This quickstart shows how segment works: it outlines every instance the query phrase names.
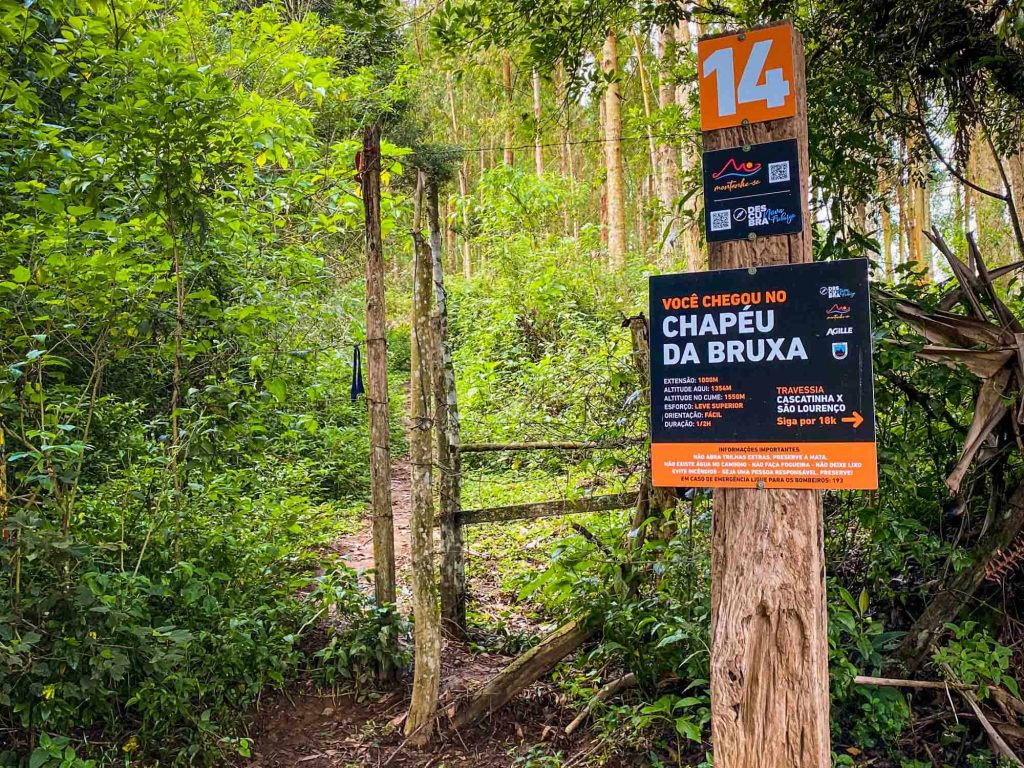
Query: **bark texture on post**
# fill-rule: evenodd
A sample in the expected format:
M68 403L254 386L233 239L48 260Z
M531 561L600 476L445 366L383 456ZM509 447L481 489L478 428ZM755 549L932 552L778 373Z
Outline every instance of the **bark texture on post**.
M444 284L441 233L438 218L438 190L435 182L429 181L426 188L426 206L432 264L434 304L432 314L434 341L433 382L437 451L436 461L439 471L439 492L441 543L440 589L443 630L453 636L464 637L466 629L466 602L467 596L463 549L464 545L461 519L461 476L460 427L456 393L456 385L450 345L448 339L447 295Z
M431 253L420 232L414 230L413 297L411 340L411 362L409 438L411 473L411 519L410 523L413 613L415 621L414 640L414 681L405 732L411 746L424 746L429 740L433 729L439 689L441 641L438 595L434 578L432 465L433 399L431 392L431 334L430 299L432 291Z
M395 603L395 564L393 522L390 482L390 444L387 377L387 351L383 251L381 231L380 190L380 126L373 125L364 130L360 172L361 189L365 215L365 236L367 253L366 296L367 374L367 398L369 406L372 535L375 573L374 581L376 602L379 606Z
M625 186L621 140L622 129L620 84L618 78L618 59L617 38L614 30L610 30L603 46L602 69L607 79L607 85L603 100L604 106L604 126L607 203L607 225L609 266L615 270L624 266L626 249Z
M725 768L826 768L830 765L828 652L821 499L815 490L715 490L712 541L712 646L711 655L712 733L716 767ZM711 269L727 269L811 261L811 218L808 212L806 98L802 37L793 29L797 115L792 118L703 133L706 151L791 138L798 139L804 230L801 234L708 244Z

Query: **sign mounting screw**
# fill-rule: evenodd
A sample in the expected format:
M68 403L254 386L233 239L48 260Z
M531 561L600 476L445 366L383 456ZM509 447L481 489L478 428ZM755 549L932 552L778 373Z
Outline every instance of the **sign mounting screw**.
M756 234L753 232L749 232L747 236L748 240L752 241L756 238Z
M756 267L751 267L747 269L749 275L754 275L758 272Z
M765 482L763 481L758 481L757 484L757 489L762 490L765 488Z

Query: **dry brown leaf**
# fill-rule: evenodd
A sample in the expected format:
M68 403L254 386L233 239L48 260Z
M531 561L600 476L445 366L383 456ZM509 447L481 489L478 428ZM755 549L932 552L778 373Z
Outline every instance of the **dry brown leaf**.
M991 432L1009 410L1003 396L1010 379L1010 371L1004 370L991 379L984 382L980 389L975 408L974 417L966 435L962 454L955 468L945 480L952 494L956 494L965 475L974 458Z
M975 350L967 350L955 347L949 347L933 345L926 345L917 353L919 357L955 368L958 365L964 365L975 375L982 379L992 378L1016 353L1017 349Z

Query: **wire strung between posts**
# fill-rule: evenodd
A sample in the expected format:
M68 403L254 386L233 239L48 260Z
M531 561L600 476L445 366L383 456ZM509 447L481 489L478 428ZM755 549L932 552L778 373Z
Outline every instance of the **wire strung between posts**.
M524 150L533 149L538 146L545 148L549 148L610 143L613 139L601 138L581 139L568 141L548 142L537 144L532 143L508 146L448 147L444 151L454 154L465 154L487 152L503 152L507 150ZM681 139L691 136L691 134L677 133L670 133L666 134L654 134L649 137L645 135L639 136L623 136L616 140L621 142L634 141L641 141L646 142L650 139Z

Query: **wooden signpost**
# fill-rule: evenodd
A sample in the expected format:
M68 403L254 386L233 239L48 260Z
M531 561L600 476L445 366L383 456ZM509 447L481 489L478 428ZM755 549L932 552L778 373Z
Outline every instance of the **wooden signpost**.
M817 490L730 489L715 490L712 542L712 630L711 675L712 737L717 768L827 768L830 764L828 653L821 496ZM808 210L808 156L803 38L789 23L741 33L709 37L697 45L704 152L788 140L796 140L803 228L796 233L763 237L752 231L743 239L708 243L710 269L740 269L811 262L811 220Z

